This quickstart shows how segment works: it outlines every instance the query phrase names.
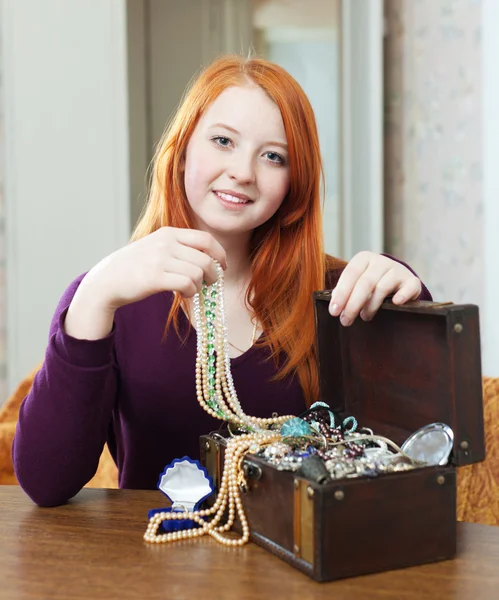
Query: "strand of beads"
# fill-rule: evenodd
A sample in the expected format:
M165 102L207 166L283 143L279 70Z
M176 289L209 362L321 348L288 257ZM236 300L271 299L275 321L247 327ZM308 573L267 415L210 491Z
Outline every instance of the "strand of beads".
M212 286L203 286L201 295L197 294L194 298L194 312L195 324L198 335L197 345L196 378L197 396L200 403L207 412L216 418L229 421L250 431L259 431L266 430L269 426L281 424L293 417L291 415L267 418L250 417L244 413L240 404L231 374L227 325L225 313L224 296L223 271L219 263L215 261L218 279Z
M165 512L154 515L150 520L144 536L145 541L151 543L163 543L199 537L207 534L212 536L219 542L228 546L241 546L249 540L249 528L246 516L243 509L239 486L246 483L240 467L244 455L250 448L254 451L258 451L262 445L274 442L279 440L280 434L276 432L272 434L244 434L229 441L226 448L224 469L216 502L210 509L191 512ZM201 526L196 529L189 529L163 534L156 534L163 521L186 519L192 520ZM242 535L238 538L223 535L223 532L230 530L234 522L237 513L242 529ZM226 523L219 525L226 511L228 505L228 515ZM209 516L214 516L210 521L205 520Z
M232 415L221 409L220 397L217 398L216 384L215 328L214 320L215 316L216 300L218 292L216 283L214 283L209 293L207 287L203 285L204 307L204 312L200 305L200 297L197 293L194 298L194 315L197 334L196 379L196 391L198 400L202 407L213 417L224 420L231 420Z
M216 367L221 371L223 391L227 399L228 403L241 421L248 426L258 430L265 429L272 425L280 425L292 417L291 415L267 418L249 417L243 411L238 398L231 372L229 351L228 332L224 299L225 299L224 288L223 269L219 263L215 260L215 267L217 271L219 294L219 330L217 354L224 362Z
M231 373L224 300L223 271L219 263L215 261L218 279L212 286L203 285L202 294L194 296L194 316L197 335L196 378L196 390L198 402L212 416L247 429L250 433L240 435L229 440L225 451L224 468L216 501L212 508L198 511L159 513L151 517L144 537L145 541L152 543L163 543L209 535L224 545L237 546L245 544L249 538L249 528L240 496L240 486L247 487L242 468L244 457L248 452L256 453L263 447L281 440L282 436L278 431L267 429L273 425L280 425L293 416L265 418L251 417L245 414L238 399ZM158 535L158 529L163 521L188 519L197 523L199 528L182 530ZM232 528L237 513L242 529L242 536L237 539L223 534ZM226 523L220 522L228 510Z
M196 329L198 333L197 355L196 362L196 383L198 400L203 408L210 414L216 418L228 421L241 426L245 425L251 431L255 430L251 419L247 417L230 402L225 402L223 392L227 389L226 382L223 346L221 344L222 336L222 321L220 313L223 309L217 301L217 297L223 297L223 287L218 285L224 280L220 279L210 287L203 285L202 294L194 296L194 313Z

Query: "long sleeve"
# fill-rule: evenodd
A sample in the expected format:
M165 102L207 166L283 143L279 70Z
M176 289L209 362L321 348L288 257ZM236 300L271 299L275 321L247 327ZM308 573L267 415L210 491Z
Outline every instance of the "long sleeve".
M31 390L21 405L13 446L13 461L16 475L21 486L36 504L43 506L53 506L65 503L81 489L94 475L106 438L115 402L117 385L117 368L114 358L114 331L104 339L93 341L75 339L65 334L64 321L68 308L83 275L70 285L59 302L51 324L48 344L43 365L37 374Z

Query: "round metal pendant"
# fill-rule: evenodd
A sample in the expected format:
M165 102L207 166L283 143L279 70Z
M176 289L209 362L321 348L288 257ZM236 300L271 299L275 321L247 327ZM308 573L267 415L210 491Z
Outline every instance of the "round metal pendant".
M401 447L402 451L413 459L424 461L430 466L446 465L453 447L454 437L452 429L448 425L441 423L433 423L423 427L410 436Z

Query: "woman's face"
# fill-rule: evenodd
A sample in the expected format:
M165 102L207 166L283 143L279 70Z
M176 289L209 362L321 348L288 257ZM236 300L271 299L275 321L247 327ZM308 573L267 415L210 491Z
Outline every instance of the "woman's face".
M284 124L278 107L260 87L249 85L228 88L208 107L198 123L187 146L185 168L185 188L188 200L197 220L197 226L201 229L224 235L248 233L271 218L281 205L289 189L289 161Z

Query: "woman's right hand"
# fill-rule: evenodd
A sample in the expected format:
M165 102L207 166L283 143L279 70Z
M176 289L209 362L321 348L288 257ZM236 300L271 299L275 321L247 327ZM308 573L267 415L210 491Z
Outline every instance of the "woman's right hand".
M217 280L215 267L212 259L216 259L226 269L226 256L223 248L211 234L199 230L164 227L120 249L103 259L86 274L76 293L66 316L65 327L68 334L78 338L89 339L98 339L107 335L111 331L115 310L120 307L135 302L162 291L174 291L186 298L194 296L201 288L204 279L209 285Z

